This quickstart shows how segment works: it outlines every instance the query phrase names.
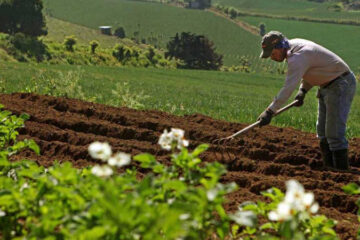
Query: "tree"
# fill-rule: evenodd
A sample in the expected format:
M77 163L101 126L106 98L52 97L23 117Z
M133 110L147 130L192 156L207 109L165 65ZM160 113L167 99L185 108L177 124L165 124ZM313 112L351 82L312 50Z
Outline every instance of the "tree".
M99 42L95 40L91 40L93 41L90 41L90 50L92 54L95 54L96 49L99 45Z
M34 36L34 37L47 34L45 19L42 13L43 5L42 0L0 0L0 32L4 32L10 34L14 34L20 32L30 36Z
M167 47L167 51L165 54L166 57L179 59L184 62L183 68L195 69L218 70L222 65L222 55L215 53L214 43L204 36L200 35L196 35L188 32L182 32L180 38L178 33L168 42Z
M231 18L234 19L237 17L238 13L236 9L232 7L230 7L229 10L228 9Z
M77 40L74 35L70 35L72 36L66 36L64 42L64 43L66 50L73 52L74 50L74 46L77 42Z
M266 27L264 23L260 23L259 26L259 30L260 36L264 36L266 32Z
M119 27L115 29L114 35L118 37L119 38L125 38L126 36L125 31L123 27Z

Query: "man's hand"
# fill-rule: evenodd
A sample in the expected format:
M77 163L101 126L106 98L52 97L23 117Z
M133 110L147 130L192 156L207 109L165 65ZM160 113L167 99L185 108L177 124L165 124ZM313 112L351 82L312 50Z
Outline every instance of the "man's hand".
M299 107L303 105L305 96L307 92L304 88L300 88L298 92L295 97L295 100L297 100L297 103L293 106Z
M271 121L271 119L274 113L272 110L268 109L267 109L261 114L260 115L257 120L261 122L259 123L260 127L263 126L268 125Z

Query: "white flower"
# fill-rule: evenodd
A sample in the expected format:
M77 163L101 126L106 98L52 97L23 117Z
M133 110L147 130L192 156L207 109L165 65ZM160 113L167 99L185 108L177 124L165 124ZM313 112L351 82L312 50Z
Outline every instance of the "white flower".
M285 202L286 202L291 205L292 208L298 211L304 211L305 209L304 202L305 191L303 187L298 181L294 180L290 180L286 182L287 190L285 198Z
M289 204L285 202L280 202L282 203L279 203L276 210L269 213L269 219L273 221L283 221L290 220L292 217L292 210L290 204Z
M93 174L99 177L107 177L113 174L113 172L112 168L106 165L102 166L97 165L95 166L91 169L92 174Z
M286 182L287 189L284 201L278 204L277 209L269 213L269 219L273 221L285 221L291 219L293 215L294 215L298 212L302 213L306 212L315 213L320 209L318 204L314 202L314 194L311 192L305 192L304 188L298 181L294 180L290 180Z
M315 203L312 205L311 206L309 209L312 214L314 214L318 212L319 208L319 204L317 203Z
M132 155L128 154L122 152L120 152L116 154L108 160L108 164L112 166L121 167L122 167L129 164L131 160L131 156Z
M176 198L171 198L167 200L167 203L170 205L174 203L175 199Z
M179 217L180 220L186 220L190 218L190 214L181 214Z
M257 218L256 214L252 211L237 211L236 213L230 216L230 218L236 222L237 224L246 226L253 227L255 224L257 220Z
M21 192L25 189L29 188L29 185L26 181L20 188L20 192Z
M215 189L209 189L211 190L207 191L207 197L209 201L213 201L216 197L218 193L218 190L214 188Z
M169 132L165 129L163 133L160 137L158 143L162 148L169 151L170 149L171 151L171 145L173 140L172 135L173 134L167 133Z
M311 192L305 192L304 188L300 183L295 180L291 180L287 182L287 190L285 198L285 202L289 203L292 207L294 210L301 211L310 211L311 213L315 213L318 211L319 205L316 203L314 203L314 194Z
M180 151L183 147L187 147L189 145L189 141L184 138L184 130L175 128L172 128L170 132L169 132L165 129L163 133L160 137L158 143L159 144L160 144L163 149L167 150L171 150L173 146L176 146Z
M94 142L90 144L88 148L88 151L92 158L97 159L99 159L103 161L107 161L111 156L112 155L112 151L110 146L108 143Z
M0 217L2 217L6 216L6 212L5 212L0 209Z
M187 147L189 145L189 141L184 138L184 130L175 128L173 128L172 127L171 132L173 136L174 141L175 140L177 144L177 147L180 151L183 147Z

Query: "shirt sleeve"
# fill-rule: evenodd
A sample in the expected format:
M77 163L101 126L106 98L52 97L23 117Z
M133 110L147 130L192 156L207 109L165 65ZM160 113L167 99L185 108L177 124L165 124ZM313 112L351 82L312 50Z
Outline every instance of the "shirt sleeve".
M304 89L307 91L309 91L313 86L307 82L303 80L302 79L299 89L303 88Z
M306 72L308 68L308 65L306 60L303 56L299 55L293 55L288 60L288 70L284 85L280 91L268 108L274 112L276 112L281 106L285 104L290 97L293 92L296 88L303 76Z

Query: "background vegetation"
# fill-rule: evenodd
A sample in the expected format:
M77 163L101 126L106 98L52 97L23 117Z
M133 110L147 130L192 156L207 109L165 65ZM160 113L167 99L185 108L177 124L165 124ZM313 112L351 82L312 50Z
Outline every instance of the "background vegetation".
M212 13L200 10L191 10L155 3L121 0L117 1L105 0L92 0L86 1L87 9L83 8L84 1L73 1L69 0L59 1L46 0L44 3L48 13L52 16L62 20L71 22L89 27L96 30L101 25L111 25L114 29L119 26L124 27L128 38L134 38L145 39L147 43L157 46L161 48L165 48L167 43L176 33L185 32L190 32L206 36L215 44L217 51L224 55L224 65L238 65L240 61L241 56L245 55L258 56L260 37L255 36L223 18L213 15Z

